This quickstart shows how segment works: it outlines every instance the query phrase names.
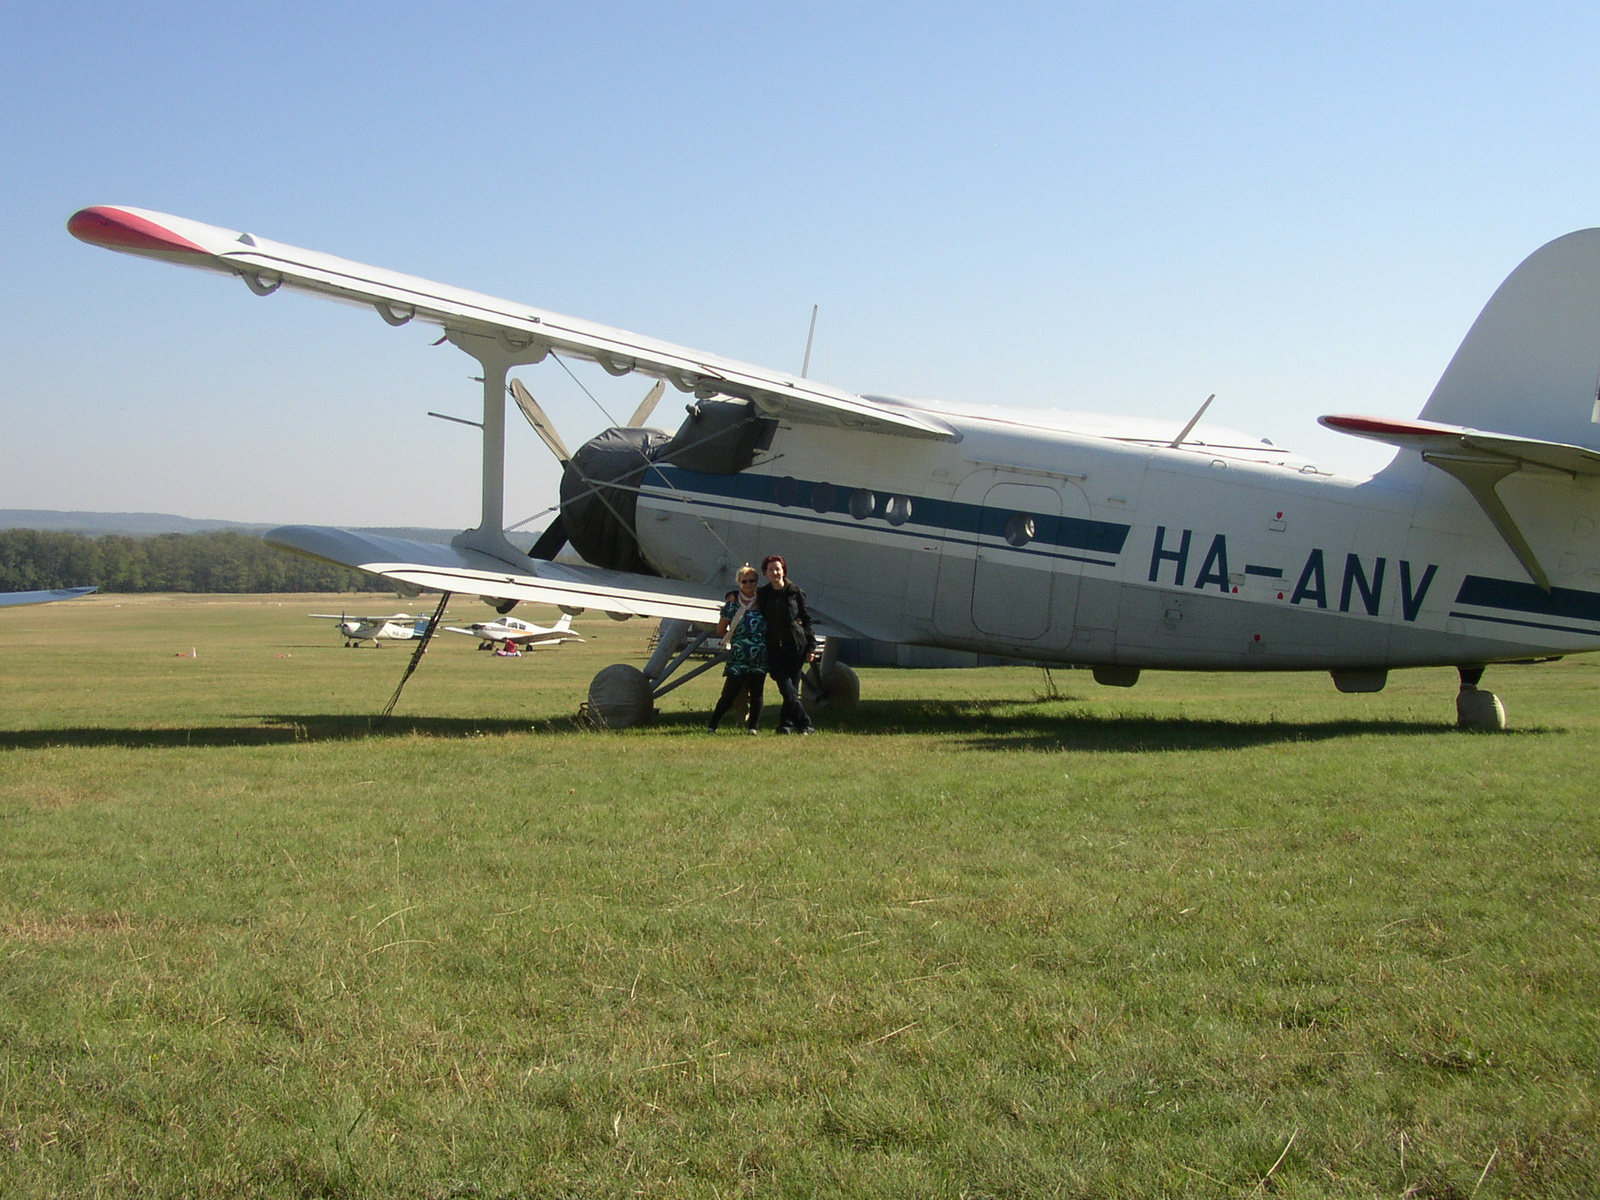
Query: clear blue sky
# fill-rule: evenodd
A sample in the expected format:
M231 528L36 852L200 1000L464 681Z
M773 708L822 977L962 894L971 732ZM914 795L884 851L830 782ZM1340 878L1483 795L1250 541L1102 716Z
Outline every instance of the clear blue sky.
M475 363L414 328L391 330L372 313L299 296L252 297L240 283L104 252L69 238L65 218L90 203L124 204L176 213L776 367L798 368L812 303L822 306L812 372L850 390L1165 416L1177 425L1212 391L1212 416L1349 471L1373 470L1387 455L1314 425L1327 411L1414 415L1493 287L1543 241L1600 221L1600 5L1350 3L654 3L112 4L67 2L0 9L0 507L159 511L248 521L465 526L477 520L476 433L426 418L429 408L476 416ZM520 426L511 441L508 521L554 500L554 464ZM573 445L608 422L550 362L523 373ZM622 417L650 383L579 368L583 381ZM657 423L677 422L670 391Z

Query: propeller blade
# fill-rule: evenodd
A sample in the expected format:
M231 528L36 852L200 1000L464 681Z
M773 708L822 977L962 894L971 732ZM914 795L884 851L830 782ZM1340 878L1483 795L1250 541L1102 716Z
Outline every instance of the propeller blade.
M642 427L649 418L664 392L665 382L658 380L644 398L628 422L628 426L633 428Z
M529 558L542 561L552 561L565 546L568 540L562 516L558 513L552 522L540 536L529 552Z
M519 408L537 434L552 451L563 466L570 460L571 455L559 434L535 399L520 380L512 379L509 386L511 393Z

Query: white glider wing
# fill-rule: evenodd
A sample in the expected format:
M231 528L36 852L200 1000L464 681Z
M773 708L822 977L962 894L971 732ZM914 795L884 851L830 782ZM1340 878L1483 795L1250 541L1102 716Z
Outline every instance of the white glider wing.
M174 216L135 208L99 206L78 211L68 222L68 230L82 241L101 247L238 276L259 296L286 287L373 307L389 324L400 325L415 319L454 332L499 338L508 350L539 356L551 349L596 363L612 374L645 373L701 397L720 395L750 399L765 413L814 423L949 440L954 432L935 416L837 390L810 380L730 360L590 322Z
M11 592L0 593L0 607L39 604L74 599L91 593L97 590L95 586Z
M669 617L715 623L723 602L722 590L583 565L528 560L523 570L512 570L504 560L471 549L322 527L287 525L266 533L266 543L296 554L390 579L421 589L552 604L574 609L594 609L619 616Z

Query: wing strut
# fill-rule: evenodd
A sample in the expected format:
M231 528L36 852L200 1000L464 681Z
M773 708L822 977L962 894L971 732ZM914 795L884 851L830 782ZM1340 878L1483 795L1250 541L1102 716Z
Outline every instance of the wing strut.
M416 669L443 617L447 606L452 596L451 592L443 592L440 601L414 651L398 685L381 715L381 719L388 719L396 706L406 684Z
M480 551L524 569L528 558L507 540L504 533L505 403L508 370L513 367L538 363L549 353L549 345L532 338L512 338L504 331L494 337L451 329L446 333L451 343L480 362L483 372L482 506L479 527L465 531L451 540L453 546Z
M1481 455L1444 453L1425 451L1422 455L1424 460L1455 478L1465 487L1537 586L1549 594L1552 586L1548 575L1497 492L1497 485L1503 478L1519 470L1523 464L1515 460Z

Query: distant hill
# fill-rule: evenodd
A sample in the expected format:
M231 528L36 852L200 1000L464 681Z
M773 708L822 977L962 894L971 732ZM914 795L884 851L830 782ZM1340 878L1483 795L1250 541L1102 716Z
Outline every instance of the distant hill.
M28 529L52 532L71 532L87 536L114 535L145 537L169 533L190 534L225 530L258 535L285 522L261 524L191 518L164 513L124 513L15 509L0 509L0 529ZM413 527L364 527L360 531L428 542L447 543L459 530ZM509 540L525 549L533 544L536 535L513 533Z
M116 534L128 536L151 536L166 533L197 533L228 529L243 532L261 533L272 527L219 520L203 520L162 513L119 513L18 509L0 509L0 528L15 528L57 532L73 532L87 535Z

